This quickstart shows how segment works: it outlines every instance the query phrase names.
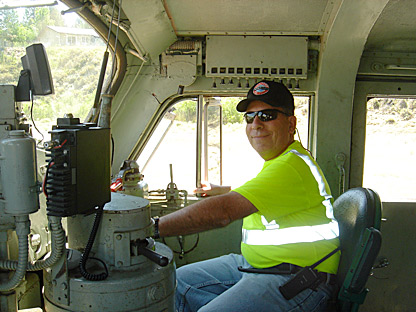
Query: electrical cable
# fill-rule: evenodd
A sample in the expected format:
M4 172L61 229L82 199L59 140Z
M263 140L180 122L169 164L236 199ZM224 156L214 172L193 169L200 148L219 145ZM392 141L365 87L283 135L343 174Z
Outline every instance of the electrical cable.
M51 158L48 163L43 182L42 186L42 190L47 200L48 196L46 188L47 179L49 174L49 170L51 166L52 167L54 163L53 159Z
M300 133L299 132L298 128L296 128L295 131L297 134L299 142L304 149L308 151L310 155L314 158L310 150L304 147L301 141Z
M113 166L114 155L115 151L115 143L113 135L111 133L111 146L112 144L111 151L111 166Z
M64 146L67 142L67 139L66 139L59 145L51 148L54 149L58 149L63 147L63 144Z
M110 40L111 31L113 23L115 7L116 1L114 1L112 11L110 23L110 27L109 27L107 39L106 46L106 51L108 51L109 44Z
M198 232L197 234L196 232L197 237L196 242L194 244L190 249L186 250L177 251L170 247L173 253L180 254L180 255L184 255L191 252L198 246L200 237ZM169 245L168 244L163 236L162 241L165 245ZM178 238L178 242L181 248L183 247L180 241L179 242L179 237L176 238Z
M55 163L53 156L51 154L51 158L48 162L47 167L44 178L42 186L42 190L46 198L48 198L48 196L46 188L47 180L49 175L49 171L50 169ZM59 149L63 147L67 142L67 139L65 139L61 144L52 148L51 150L54 149Z
M101 263L105 271L104 275L105 273L108 277L108 272L109 274L108 269L106 263L102 260L98 258L94 257L90 257L87 259L91 260L95 260Z
M44 136L42 132L38 129L35 123L33 116L33 112L34 102L33 95L31 96L32 98L31 103L30 114L30 118L34 127L39 134L40 134L42 138L37 144L37 146L42 142L44 141Z
M18 239L19 252L18 253L18 261L5 261L9 264L15 264L15 272L12 278L5 283L1 282L0 285L0 292L10 291L16 288L21 282L24 278L27 270L28 256L28 235L30 231L30 223L28 215L16 217L16 232Z
M42 260L39 260L34 263L25 261L27 265L26 268L27 271L39 271L52 266L61 258L65 251L66 236L61 223L61 217L47 216L49 224L51 235L51 251L50 256ZM14 260L0 260L0 269L11 270L18 270L19 266L19 262ZM25 250L27 254L27 245L22 249L20 250L19 254ZM29 234L25 234L26 237Z
M90 258L100 261L103 265L106 271L99 274L93 274L88 272L86 268L86 264L89 258L89 254L92 248L101 220L103 213L103 206L99 206L95 215L95 216L92 230L83 254L82 254L79 265L80 271L83 277L88 280L94 281L98 281L105 280L108 276L108 270L105 263L101 260L94 258Z
M110 79L110 83L108 84L107 93L110 93L112 84L115 76L115 64L116 52L117 48L119 31L120 27L121 9L122 4L122 0L119 0L118 9L118 19L116 29L115 43L113 56L112 61L112 65ZM110 29L111 31L114 12L114 8L113 6L112 18L110 24Z

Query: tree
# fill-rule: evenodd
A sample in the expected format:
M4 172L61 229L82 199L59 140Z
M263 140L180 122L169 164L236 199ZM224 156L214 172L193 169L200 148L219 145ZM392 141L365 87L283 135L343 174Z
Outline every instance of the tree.
M77 28L89 28L88 22L87 24L83 19L82 19L78 17L75 22L75 23L74 27Z
M50 17L50 24L48 25L59 26L65 26L65 22L63 17L59 9L55 7L49 7L50 11L49 13Z
M9 45L13 45L14 42L17 42L18 38L19 18L16 10L0 10L0 42L6 42L11 44Z
M41 29L50 24L54 24L51 20L50 15L51 9L43 7L41 8L26 8L22 19L20 22L18 11L15 9L0 10L0 42L5 42L4 45L13 46L19 45L24 46L33 42L38 35ZM60 21L63 21L62 16Z
M39 8L26 8L23 21L22 20L22 25L25 29L27 35L25 43L33 42L38 35L41 30L45 27L51 23L50 14L50 10L44 6Z

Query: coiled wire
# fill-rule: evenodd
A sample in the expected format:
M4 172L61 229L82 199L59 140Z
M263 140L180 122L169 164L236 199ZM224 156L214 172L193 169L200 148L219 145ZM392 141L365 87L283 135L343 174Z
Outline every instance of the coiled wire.
M93 245L103 213L103 207L99 207L95 215L93 226L92 230L85 249L83 254L82 254L79 266L81 274L85 279L93 281L98 281L105 280L108 276L108 272L107 268L105 264L102 260L95 258L90 258L99 261L103 264L105 271L99 274L93 274L88 272L86 268L86 264L89 258L89 255Z

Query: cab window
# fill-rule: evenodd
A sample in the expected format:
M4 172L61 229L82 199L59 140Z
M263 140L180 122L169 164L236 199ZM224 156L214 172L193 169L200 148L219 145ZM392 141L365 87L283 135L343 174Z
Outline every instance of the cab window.
M416 185L416 167L414 163L416 152L416 99L404 98L372 98L367 103L367 113L364 170L363 186L373 188L383 195L382 201L416 201L416 195L414 191L414 185Z
M207 181L216 184L229 185L234 188L255 177L262 167L264 162L250 145L245 133L246 124L243 119L243 115L235 110L236 105L243 98L233 97L204 97L201 139L200 163L201 171L199 176L202 182ZM137 160L145 181L149 186L149 190L166 189L168 183L171 182L170 165L172 165L172 177L179 190L186 190L190 195L198 183L197 132L197 99L183 100L175 104L168 110ZM310 98L305 96L295 96L295 112L300 137L295 136L307 149L308 143L309 113Z
M22 107L32 126L32 136L40 141L48 139L52 125L56 124L56 119L70 113L83 123L93 105L103 56L106 49L106 45L96 32L75 13L60 14L69 8L60 2L58 5L43 7L34 7L7 9L0 10L0 84L16 86L22 69L21 57L26 54L25 48L34 43L42 43L46 50L53 80L54 88L54 94L45 96L33 96L33 102L23 102ZM107 69L111 68L111 56L109 62Z

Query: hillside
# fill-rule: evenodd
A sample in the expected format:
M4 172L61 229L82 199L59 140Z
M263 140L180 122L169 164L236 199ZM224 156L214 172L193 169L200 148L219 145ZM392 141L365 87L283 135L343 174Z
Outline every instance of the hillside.
M105 47L81 47L63 46L61 47L50 47L46 49L53 79L55 92L53 95L35 97L33 113L33 116L39 128L45 128L46 131L50 129L49 125L55 122L57 117L61 117L66 113L72 113L73 115L82 119L86 116L93 103L98 80L101 63ZM0 84L10 84L17 85L20 71L22 67L20 58L25 54L25 48L5 48L0 55ZM24 108L26 115L30 116L30 107L31 103L25 103Z

